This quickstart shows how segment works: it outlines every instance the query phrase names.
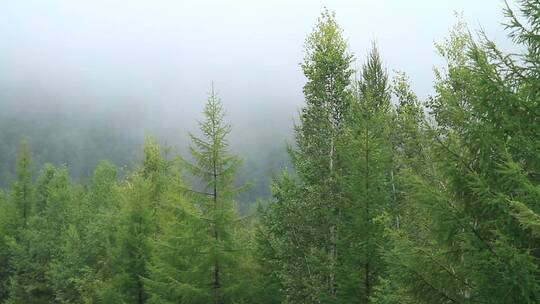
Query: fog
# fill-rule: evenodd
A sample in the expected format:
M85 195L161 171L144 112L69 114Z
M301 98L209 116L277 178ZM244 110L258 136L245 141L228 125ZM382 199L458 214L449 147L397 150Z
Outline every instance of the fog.
M285 142L291 138L293 122L303 102L302 87L305 80L299 66L303 56L303 43L324 7L335 12L359 67L373 40L377 43L388 70L402 70L410 76L413 88L422 99L433 93L433 67L441 64L433 45L434 41L442 41L456 20L455 12L461 13L473 31L482 27L488 36L504 48L509 45L501 24L503 2L498 0L420 1L371 0L329 1L162 1L60 1L20 1L0 2L0 151L3 171L12 171L14 154L20 137L28 137L39 162L66 163L77 176L86 177L98 158L107 158L119 165L128 164L136 157L145 134L155 135L160 142L175 146L178 151L186 152L188 131L196 132L196 125L212 81L221 97L233 127L230 147L246 160L242 177L254 180L258 193L265 193L269 174L286 165Z

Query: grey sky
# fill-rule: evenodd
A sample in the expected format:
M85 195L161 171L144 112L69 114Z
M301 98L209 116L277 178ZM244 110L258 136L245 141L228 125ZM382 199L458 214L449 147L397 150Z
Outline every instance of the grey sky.
M192 129L204 103L211 81L215 82L233 123L237 145L256 144L272 138L285 138L290 132L292 120L303 101L301 89L304 81L299 65L303 56L303 43L324 6L336 12L338 20L360 65L373 39L377 41L388 70L398 69L410 74L413 89L423 98L432 92L433 66L440 63L432 43L442 40L456 20L454 12L462 12L472 29L482 26L495 41L508 45L501 24L503 2L498 0L412 1L388 0L384 1L366 0L330 1L311 0L293 1L280 0L274 1L169 1L103 0L85 1L63 0L7 0L0 3L0 93L5 93L0 103L28 104L34 107L72 109L77 112L92 111L96 108L120 113L124 121L137 122L137 127L162 134L166 137L184 136L186 129ZM32 98L17 98L21 92L35 92Z
M17 140L28 132L45 161L68 164L77 175L88 176L93 158L125 157L121 162L132 159L145 134L153 134L162 142L173 145L185 153L188 131L194 131L212 80L216 85L233 125L231 148L246 160L242 178L253 180L260 193L268 190L267 170L278 170L286 164L285 140L290 139L293 120L303 103L302 88L305 81L299 66L303 56L303 44L324 7L334 11L360 67L373 39L377 42L388 70L402 70L410 76L413 88L422 99L432 93L433 67L442 63L435 52L433 43L446 38L449 29L456 21L455 12L461 12L473 31L482 25L488 35L505 48L511 46L501 27L503 0L383 0L317 0L233 1L99 0L87 1L65 0L0 0L0 119L5 119L0 139L2 153L14 156ZM101 138L117 138L109 142L96 146ZM102 136L108 131L118 137Z
M404 70L411 76L414 87L422 97L431 92L432 66L439 62L433 48L433 41L441 40L455 21L454 11L462 12L472 28L477 28L480 23L492 37L500 41L504 36L500 23L502 19L501 9L503 2L498 0L418 1L401 1L395 0L307 1L113 1L98 0L90 1L29 1L3 1L0 5L0 74L4 85L14 85L23 82L34 82L60 91L67 85L98 96L112 93L142 100L150 100L161 105L195 103L203 101L210 82L215 81L226 103L242 102L245 107L271 106L260 104L262 100L286 107L300 104L303 78L298 65L302 58L302 44L324 6L334 10L354 53L362 61L371 39L376 39L388 68Z

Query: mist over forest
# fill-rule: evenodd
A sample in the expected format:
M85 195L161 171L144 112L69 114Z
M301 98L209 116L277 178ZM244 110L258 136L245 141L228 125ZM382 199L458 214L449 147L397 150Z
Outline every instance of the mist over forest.
M270 178L289 165L286 146L291 143L293 126L303 102L302 85L305 80L299 67L303 57L305 36L322 8L326 6L336 12L357 57L356 66L361 64L363 55L368 52L372 40L377 42L389 71L402 70L408 73L418 94L426 99L432 91L432 69L438 59L433 47L434 41L442 39L459 13L474 26L481 24L492 38L508 44L499 28L502 4L497 1L455 1L451 3L392 3L392 9L386 9L386 3L339 1L331 4L320 1L280 1L258 4L236 1L226 4L215 1L197 1L152 3L113 1L94 1L87 3L68 1L18 1L2 3L0 13L0 130L0 185L7 186L13 178L16 152L20 140L27 138L34 153L36 170L45 162L68 166L71 175L77 180L87 179L99 161L106 159L120 167L132 168L141 156L144 136L149 134L188 158L188 132L195 132L212 81L225 106L233 130L230 137L232 151L245 160L238 181L249 181L253 187L239 197L243 204L252 204L257 198L268 198ZM431 14L417 14L416 10L427 10Z
M376 304L540 303L540 0L476 1L242 1L66 1L25 0L0 2L0 304L175 304L332 304L351 303Z

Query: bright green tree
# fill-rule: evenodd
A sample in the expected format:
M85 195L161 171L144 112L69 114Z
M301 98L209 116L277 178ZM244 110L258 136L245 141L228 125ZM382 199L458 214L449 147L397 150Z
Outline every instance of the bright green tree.
M338 143L343 131L352 100L350 87L352 71L351 67L352 57L348 50L348 45L332 13L325 11L321 15L315 28L306 41L306 53L302 68L307 80L304 89L306 104L301 112L300 123L295 129L296 145L290 152L295 171L296 177L285 174L272 185L274 201L270 203L263 217L263 224L261 234L265 238L259 242L274 256L266 259L274 266L274 272L281 282L286 303L321 302L330 303L338 300L338 281L340 257L339 244L341 237L339 227L343 219L343 198L338 181L341 169L338 159Z
M115 227L118 223L117 217L118 209L117 172L115 167L107 162L101 162L97 167L86 192L80 187L77 192L77 197L69 210L69 223L67 229L61 232L63 239L60 256L54 262L49 273L52 278L56 299L63 303L94 303L100 300L100 292L107 278L111 276L110 270L113 266L110 258L111 250L115 245L113 237Z
M148 298L143 279L149 276L148 265L151 255L152 248L151 243L158 236L159 226L157 217L162 204L163 196L167 193L168 175L171 165L171 161L167 160L162 149L150 136L145 140L143 160L142 166L135 171L122 186L121 192L122 208L120 216L120 226L117 237L118 248L115 253L114 262L116 266L115 275L111 282L111 288L107 291L108 297L112 302L121 300L127 303L134 303L141 304L146 302Z
M52 281L49 272L54 261L59 257L62 241L61 232L67 228L68 218L67 210L72 200L72 191L66 168L56 168L51 165L46 165L38 181L38 189L41 189L40 198L43 204L41 210L29 217L25 229L21 230L19 237L11 241L11 256L10 263L13 270L10 281L9 297L6 303L51 303L55 298Z
M205 119L199 123L202 136L198 137L191 134L192 145L189 147L195 163L187 165L189 170L200 182L203 189L194 202L201 213L201 219L205 222L204 229L206 235L199 249L204 258L199 259L198 271L204 271L206 277L211 279L198 288L205 285L209 288L206 303L210 302L218 304L223 303L233 303L242 299L245 288L243 276L248 270L244 268L243 259L247 252L247 246L239 242L242 231L242 223L236 210L235 196L245 187L237 187L235 182L237 170L241 163L240 159L228 152L228 136L231 131L231 126L225 122L225 111L212 85L211 91L203 112Z
M207 237L205 223L201 218L200 212L189 201L186 196L186 189L180 175L179 169L177 175L169 179L170 184L162 202L162 208L158 211L159 223L159 232L155 240L151 244L153 249L151 258L148 265L149 276L144 280L145 289L149 295L148 303L208 303L211 297L209 291L209 275L202 266L206 253L202 247Z
M540 41L538 37L540 4L536 1L520 1L521 19L508 9L510 36L523 52L517 55L506 55L483 35L476 41L468 34L464 25L460 23L445 43L438 45L438 50L447 61L447 69L437 72L436 94L429 105L436 121L432 138L435 143L430 152L435 167L426 174L410 174L407 178L407 205L418 214L414 231L401 230L393 231L393 247L388 253L388 262L393 264L394 278L406 295L417 303L535 303L539 301L538 266L538 202L540 197L538 173L540 160L538 148L539 136L539 49Z
M0 270L2 273L0 281L0 302L7 298L9 289L12 266L10 262L11 251L9 244L13 244L19 241L27 227L29 219L32 213L32 206L34 202L34 194L35 190L32 178L32 156L28 142L25 140L21 141L16 161L16 165L15 180L11 188L9 197L2 192L1 220L1 224L2 236L0 241L1 261Z

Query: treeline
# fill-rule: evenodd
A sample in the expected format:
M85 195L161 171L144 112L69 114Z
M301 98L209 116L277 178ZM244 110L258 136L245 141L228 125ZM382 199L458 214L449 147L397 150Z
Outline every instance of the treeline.
M435 45L447 66L435 71L435 95L423 102L412 91L404 72L390 78L375 45L358 71L352 69L354 59L333 14L325 10L306 42L305 60L301 65L307 81L303 89L306 102L294 131L295 143L288 148L293 168L285 171L271 184L272 199L260 205L258 214L240 217L234 198L247 187L236 185L236 173L242 161L228 152L227 136L230 132L220 100L212 87L198 135L191 135L191 163L159 146L151 137L145 141L142 163L125 178L119 178L115 166L102 161L88 184L71 183L66 167L47 165L34 177L29 144L21 144L13 186L0 194L0 302L8 304L31 303L435 303L536 303L540 301L540 40L540 3L535 0L522 0L518 12L505 8L508 35L515 43L518 54L505 54L482 33L474 38L460 21L443 43Z

